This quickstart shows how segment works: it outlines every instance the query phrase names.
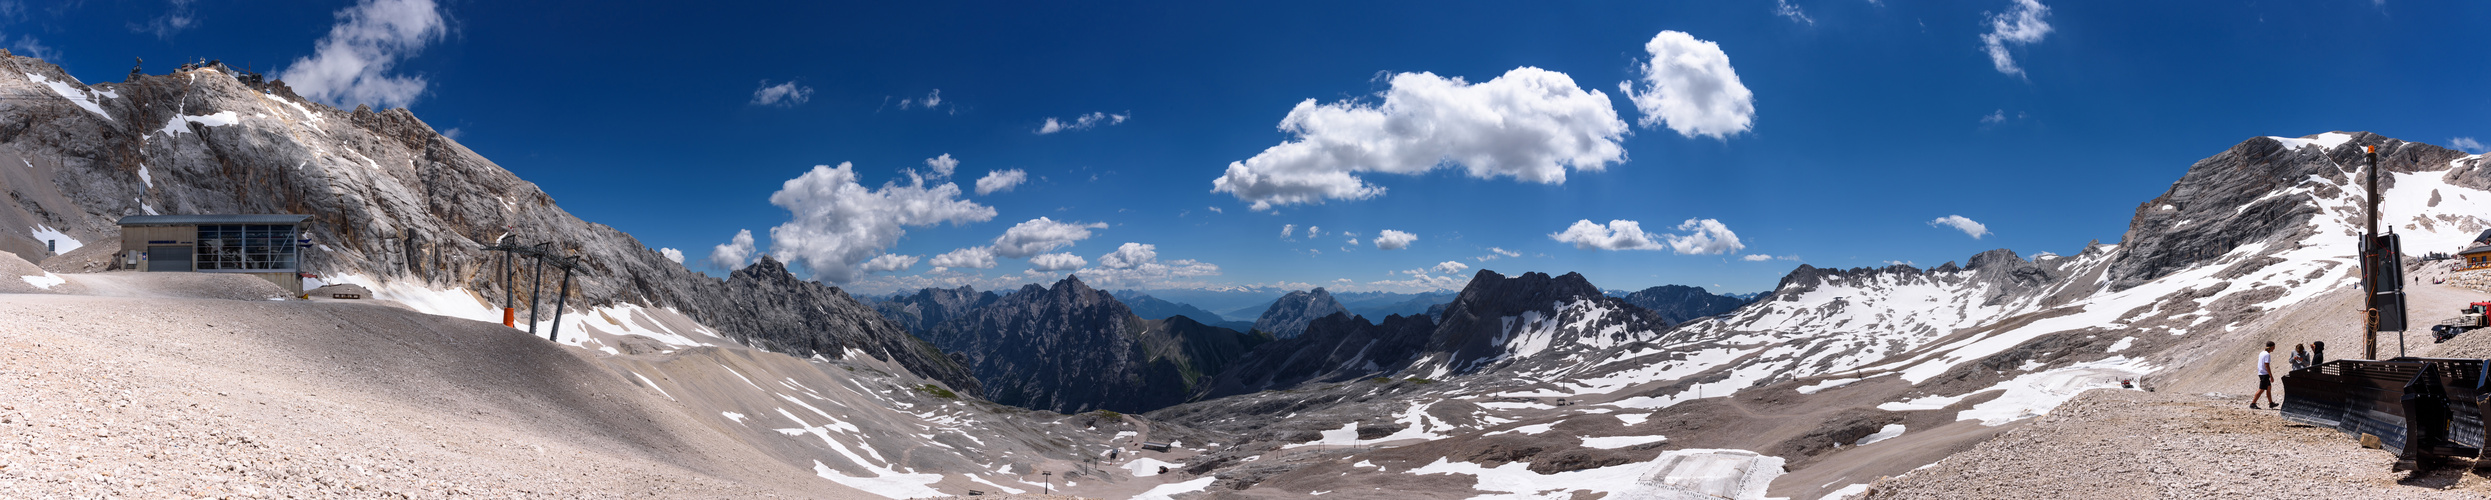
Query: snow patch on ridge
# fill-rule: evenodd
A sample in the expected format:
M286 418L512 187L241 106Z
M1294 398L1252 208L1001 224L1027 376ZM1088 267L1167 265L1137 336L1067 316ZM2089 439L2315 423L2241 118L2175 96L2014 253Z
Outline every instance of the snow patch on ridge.
M113 121L107 112L101 108L98 101L90 92L71 86L68 82L52 80L42 75L33 73L23 73L33 82L44 85L56 94L86 110L108 121Z

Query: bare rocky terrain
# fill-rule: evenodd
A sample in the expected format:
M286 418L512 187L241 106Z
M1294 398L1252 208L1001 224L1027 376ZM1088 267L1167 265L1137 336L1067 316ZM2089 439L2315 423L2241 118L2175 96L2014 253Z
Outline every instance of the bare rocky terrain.
M2477 499L2491 496L2491 474L2464 464L2415 472L2391 472L2394 457L2386 451L2362 448L2339 432L2285 422L2273 411L2241 408L2237 398L2095 389L2027 425L1917 471L1871 485L1866 499L2046 498L2284 498Z

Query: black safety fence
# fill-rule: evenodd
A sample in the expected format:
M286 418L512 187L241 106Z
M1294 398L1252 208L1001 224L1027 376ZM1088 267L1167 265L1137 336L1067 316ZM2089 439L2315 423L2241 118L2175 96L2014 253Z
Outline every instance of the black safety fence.
M2486 396L2486 381L2491 381L2491 360L2400 357L2384 361L2338 360L2284 374L2283 417L2289 421L2334 429L2365 442L2375 439L2377 446L2397 455L2399 469L2417 468L2423 463L2448 458L2481 459L2485 444L2483 417L2491 402Z

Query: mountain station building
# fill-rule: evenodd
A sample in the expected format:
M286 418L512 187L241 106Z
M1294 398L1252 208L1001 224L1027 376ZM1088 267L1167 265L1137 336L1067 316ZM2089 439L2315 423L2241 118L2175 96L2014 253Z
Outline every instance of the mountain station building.
M300 274L302 225L311 216L287 214L242 214L238 215L165 215L127 216L119 220L122 238L121 252L116 260L121 268L149 272L188 272L249 274L265 279L294 294L303 293L303 282Z

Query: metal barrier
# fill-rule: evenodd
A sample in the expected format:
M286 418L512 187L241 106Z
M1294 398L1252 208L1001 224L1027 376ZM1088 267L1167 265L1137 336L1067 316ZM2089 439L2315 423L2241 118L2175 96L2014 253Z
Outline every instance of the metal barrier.
M2486 382L2491 380L2491 360L2402 357L2384 361L2340 360L2286 373L2283 378L2285 400L2281 415L2288 421L2335 429L2367 442L2371 439L2398 457L2397 469L2418 468L2422 463L2444 458L2482 458L2485 447L2483 416L2491 407L2491 398L2486 398Z

